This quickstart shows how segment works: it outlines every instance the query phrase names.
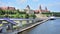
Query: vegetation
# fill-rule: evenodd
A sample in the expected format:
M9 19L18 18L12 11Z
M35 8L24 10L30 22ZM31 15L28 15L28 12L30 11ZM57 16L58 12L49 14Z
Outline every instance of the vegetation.
M60 12L52 12L54 16L59 17L60 17Z
M52 16L52 13L50 12L45 12L47 13L43 13L41 14L48 16L46 17Z
M25 18L29 19L27 18L31 17L35 18L36 16L33 14L30 15L25 12L27 11L23 11L15 10L0 10L0 18L6 18L4 17L11 18Z
M53 13L53 16L60 17L60 12L47 12L45 13L41 13L43 14L47 16L47 17L52 16Z

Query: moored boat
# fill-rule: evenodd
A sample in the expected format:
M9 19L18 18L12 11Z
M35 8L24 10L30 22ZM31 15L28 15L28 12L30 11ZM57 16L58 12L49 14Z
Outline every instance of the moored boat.
M52 16L48 18L50 18L50 20L55 20L55 18L56 17Z

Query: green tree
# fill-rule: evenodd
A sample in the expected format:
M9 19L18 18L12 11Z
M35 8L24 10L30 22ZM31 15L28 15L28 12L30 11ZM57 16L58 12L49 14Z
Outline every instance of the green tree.
M25 17L26 17L27 20L29 17L29 15L27 13Z

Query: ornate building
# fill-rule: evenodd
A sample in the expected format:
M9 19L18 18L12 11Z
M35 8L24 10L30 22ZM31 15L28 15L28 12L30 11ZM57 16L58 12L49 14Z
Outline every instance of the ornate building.
M34 10L31 10L29 5L27 5L25 11L26 9L26 13L30 14L34 14Z
M34 13L41 13L50 12L47 8L46 6L45 9L42 9L41 4L39 7L39 10L35 10Z

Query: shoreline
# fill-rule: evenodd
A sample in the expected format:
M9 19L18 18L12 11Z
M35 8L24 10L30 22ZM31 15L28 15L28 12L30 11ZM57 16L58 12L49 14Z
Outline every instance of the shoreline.
M6 34L16 34L27 30L37 26L38 25L43 23L49 20L51 18L45 18L47 19L43 19L43 21L39 22L36 23L26 27L21 29L10 32L6 32ZM41 17L41 19L42 19L42 18ZM4 34L5 34L5 33L4 32Z
M19 33L27 30L37 26L38 25L43 23L49 20L49 18L47 19L42 21L32 25L19 31L17 32Z

